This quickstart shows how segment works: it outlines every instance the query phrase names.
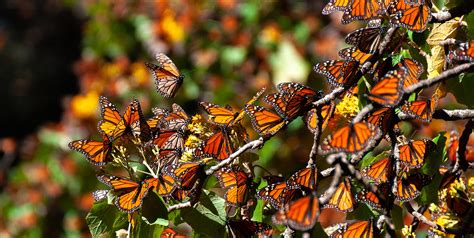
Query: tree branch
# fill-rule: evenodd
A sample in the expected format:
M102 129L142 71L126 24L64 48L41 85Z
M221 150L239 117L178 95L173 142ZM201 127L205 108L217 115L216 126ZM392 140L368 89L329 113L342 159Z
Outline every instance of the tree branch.
M459 6L456 7L448 10L444 10L436 13L431 13L432 17L432 22L444 22L456 17L457 17L470 13L474 8L472 2L468 1L461 1Z
M474 63L466 63L457 66L451 69L447 70L443 72L437 76L429 79L423 80L421 80L417 83L412 85L405 89L405 95L408 95L419 90L423 88L426 88L435 84L441 82L459 74L474 69Z
M251 141L241 147L233 153L227 158L221 161L217 164L209 168L205 173L208 176L212 174L218 170L224 167L233 162L234 159L246 151L250 149L254 149L260 146L265 142L261 136L259 139Z

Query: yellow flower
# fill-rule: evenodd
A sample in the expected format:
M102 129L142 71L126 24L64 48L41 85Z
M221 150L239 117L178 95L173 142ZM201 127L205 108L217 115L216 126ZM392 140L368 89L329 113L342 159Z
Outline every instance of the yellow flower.
M452 183L450 185L449 193L451 197L460 197L460 193L464 193L465 190L466 192L466 187L463 180L460 178L458 179L457 179Z
M435 222L439 225L445 228L451 228L460 222L459 221L456 215L449 213L444 214L446 215L442 215L436 218Z
M183 28L175 19L175 13L170 10L166 10L164 13L163 19L161 21L161 28L164 34L173 42L179 42L183 40L185 36L185 33Z
M98 106L98 101L99 97L98 93L94 91L90 91L85 95L75 95L72 99L70 104L73 115L77 118L84 119L91 118L95 116L97 111Z
M198 147L202 144L202 140L195 136L196 135L191 134L191 136L190 134L185 142L185 147L193 148L197 148Z
M357 96L353 95L346 95L342 100L341 102L336 105L335 114L337 115L341 115L347 118L350 118L355 116L359 111L359 100Z
M412 230L412 226L410 225L405 225L403 229L402 227L402 233L404 237L413 238L417 237L416 236L416 235Z

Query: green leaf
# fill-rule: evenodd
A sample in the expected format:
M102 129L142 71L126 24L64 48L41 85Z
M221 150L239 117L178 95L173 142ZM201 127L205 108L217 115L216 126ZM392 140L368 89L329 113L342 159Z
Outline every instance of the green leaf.
M111 237L115 236L114 232L120 228L124 228L124 224L122 221L124 217L127 221L126 214L120 212L115 206L110 205L106 204L108 203L104 200L94 204L91 210L86 217L86 221L92 236L97 237L103 234L107 234Z
M313 228L312 231L312 236L310 237L314 237L323 238L328 237L328 236L319 222L317 222Z
M370 152L366 155L364 157L361 162L361 168L364 168L374 163L374 162L387 157L389 156L389 152L387 151L383 151L383 152L377 155L378 156L373 156L373 154L374 153Z
M168 212L167 208L160 197L155 193L153 192L149 192L145 198L142 207L142 213L143 217L142 218L145 222L146 224L151 225L158 225L167 226L169 225L168 216Z
M276 152L281 145L281 142L279 138L275 137L273 137L273 138L267 141L259 152L258 152L260 156L259 162L261 166L266 167L270 162Z
M214 193L203 189L199 202L192 208L186 208L181 210L181 213L184 220L186 222L191 226L196 233L208 235L212 237L222 237L225 232L225 224L226 218L225 205L225 201Z
M403 220L403 210L400 206L396 205L395 204L391 210L391 216L396 229L396 230L400 230L404 227Z
M473 87L474 89L474 73L469 73L471 74L465 74L465 75L461 82L458 81L453 78L449 80L447 80L447 87L448 91L453 93L456 98L457 102L458 102L467 106L471 108L474 107L474 97L472 97L472 93L471 91Z
M445 132L440 132L437 137L434 138L433 141L436 145L435 151L427 152L430 153L426 160L424 165L422 168L422 172L428 175L432 176L438 173L438 170L442 162L444 156L444 152L446 140L446 137L444 136Z
M257 203L253 212L252 218L251 220L255 221L262 222L263 218L263 215L264 201L260 199L257 199ZM266 186L267 184L267 182L263 179L261 179L258 189L260 189Z

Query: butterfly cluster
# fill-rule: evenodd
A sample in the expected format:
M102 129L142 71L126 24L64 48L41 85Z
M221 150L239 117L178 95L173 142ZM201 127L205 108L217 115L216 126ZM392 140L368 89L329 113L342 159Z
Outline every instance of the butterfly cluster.
M305 232L313 229L323 209L333 209L340 213L352 215L359 206L367 206L374 216L366 220L357 220L334 224L324 229L330 237L377 237L391 229L381 214L388 215L394 202L411 205L416 203L424 188L442 175L441 189L458 192L459 196L443 196L441 207L432 213L440 217L451 211L464 215L470 208L469 196L462 188L463 179L460 173L451 173L451 169L429 172L423 169L439 146L431 139L406 136L401 128L401 115L421 123L430 123L440 100L444 95L439 83L433 91L423 91L416 88L423 80L425 69L422 63L414 59L407 50L410 46L406 30L424 32L431 18L431 2L422 0L330 0L324 9L323 15L342 10L344 24L357 20L368 22L367 26L348 34L344 42L353 46L339 51L340 59L317 63L313 68L315 72L322 75L334 91L327 94L300 83L286 82L276 85L276 90L265 95L265 87L237 110L228 105L223 106L208 102L198 103L205 113L191 116L179 104L172 104L171 108L152 108L153 116L149 118L144 117L139 100L133 100L121 113L107 97L100 97L101 120L98 125L101 141L89 139L72 141L69 145L71 149L81 152L92 165L98 168L97 179L110 188L95 191L93 196L98 201L108 197L122 211L129 214L130 223L134 224L133 214L140 214L144 199L153 191L163 199L170 210L177 205L191 207L200 201L201 193L210 187L220 191L225 202L225 226L230 237L270 236L281 232L283 228ZM246 157L250 136L243 122L248 118L262 145L300 117L314 136L314 144L306 167L296 170L289 176L270 175L260 178L254 173L255 161ZM167 98L174 97L184 79L175 64L164 54L157 54L158 65L146 63L155 81L157 92ZM357 115L341 120L335 114L345 95L361 98L367 104ZM452 45L447 57L448 64L472 61L471 42ZM252 220L248 212L254 208L256 200L264 204L264 213L273 224ZM453 132L447 150L447 156L452 161L458 161L459 138ZM318 169L328 161L335 171L330 189L320 188L321 181L332 176ZM167 227L160 237L186 237ZM377 147L382 152L376 157L366 155ZM468 146L463 156L471 158L474 150ZM123 173L108 172L112 166L121 167ZM207 182L212 176L217 180L216 185ZM323 156L339 159L324 161ZM402 57L398 57L401 51L408 52Z

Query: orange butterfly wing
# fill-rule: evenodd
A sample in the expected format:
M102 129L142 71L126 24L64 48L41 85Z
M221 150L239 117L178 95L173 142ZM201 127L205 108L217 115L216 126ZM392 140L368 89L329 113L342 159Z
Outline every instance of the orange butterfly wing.
M291 202L285 206L283 210L281 210L273 216L274 223L279 224L285 224L296 230L308 230L312 228L316 222L319 214L319 203L317 197L313 196L306 196Z
M423 166L425 158L427 157L432 149L435 148L435 144L429 140L425 139L423 140L413 140L405 144L399 146L399 152L400 150L399 156L401 163L413 168L419 168Z
M392 169L392 163L390 157L387 157L376 162L367 167L362 170L362 175L367 177L371 180L375 182L374 183L378 185L384 183L388 181L389 174L391 173Z
M170 228L165 228L162 233L161 232L160 238L187 238L187 236L178 234L177 232Z
M333 195L329 201L325 206L326 207L330 208L334 208L341 212L346 213L353 211L355 202L354 203L354 198L351 191L351 185L348 179L344 180L346 181L341 182Z
M79 152L85 155L88 161L93 164L97 166L102 166L106 164L106 163L110 161L109 157L109 153L112 147L112 146L109 140L106 136L103 135L104 141L82 140L71 141L68 145L71 149Z
M368 21L376 18L380 15L385 13L385 9L381 2L377 0L353 0L351 4L348 9L344 13L342 23L346 24L356 20Z
M289 202L298 194L298 190L288 187L286 182L285 181L277 183L271 184L259 190L256 195L257 198L266 201L270 202L271 205L276 208L279 209Z
M210 121L216 124L221 125L230 125L235 119L239 114L240 113L235 113L230 109L223 107L210 103L205 102L201 102L200 104L204 109L211 117L210 116Z
M307 127L312 133L316 133L318 129L318 114L317 116L318 110L314 108L307 112L306 117L305 115L305 120ZM321 118L322 120L321 131L325 129L327 126L330 120L331 119L335 109L335 104L336 103L332 102L331 103L322 107L321 108Z
M426 28L428 23L431 19L431 11L430 9L423 0L421 3L407 4L405 2L405 6L402 2L405 0L399 0L397 7L397 12L395 16L391 22L392 26L402 26L410 30L418 32L423 32Z
M165 172L173 177L176 181L178 186L182 189L187 190L191 189L199 178L204 175L204 165L200 163L194 162L184 162L168 166Z
M397 70L393 70L388 72L382 79L373 86L368 95L368 99L378 104L383 106L392 107L398 104L401 99L403 95L403 82L407 75L407 70L404 68L398 68Z
M99 102L101 107L101 115L102 119L98 125L98 129L102 134L106 135L113 141L119 137L124 133L127 128L125 122L120 114L117 110L115 106L104 96L100 96Z
M310 190L314 191L316 190L318 173L317 167L313 165L314 166L307 167L302 169L298 171L289 178L287 182L289 186L297 187L301 186Z
M137 182L123 178L112 176L102 175L97 178L105 184L111 187L114 192L117 193L118 197L114 204L122 211L128 213L132 213L140 208L142 204L144 198L148 192L150 188L154 187L154 179L148 179L143 181Z
M361 51L356 47L352 47L350 48L346 48L340 51L339 52L339 56L345 60L356 61L361 65L362 65L373 56L373 54L365 53Z
M347 126L341 128L332 134L327 137L323 142L320 147L320 151L324 154L343 151L349 153L355 153L359 152L368 147L374 142L373 138L380 136L380 129L370 123L360 122L354 124L350 124Z
M242 171L233 171L229 169L223 169L218 171L216 175L220 184L223 189L227 189L224 197L228 205L235 206L239 206L246 202L246 198L248 191L248 185L251 179Z
M357 202L365 203L366 204L377 210L381 210L382 208L380 201L376 195L372 192L364 190L355 195L357 196L355 197Z
M285 126L288 122L276 114L260 106L252 105L246 105L245 110L247 114L250 118L252 123L253 128L262 136L271 136L277 133L281 128Z
M340 227L335 232L330 235L331 238L357 238L362 237L367 238L371 238L375 237L374 233L376 229L375 224L373 220L369 220L367 221L356 221L349 224L347 223L340 224L334 225Z
M323 75L327 78L328 82L334 86L338 87L343 86L349 87L355 83L354 77L357 71L359 64L355 61L334 60L332 61L324 61L326 62L316 64L313 68L314 71Z
M219 132L217 133L212 136L207 140L205 145L203 151L205 155L210 156L218 160L223 160L229 157L229 155L233 153L233 150L231 146L231 142L225 128L224 128Z
M158 66L151 63L146 63L146 65L152 73L156 86L158 92L165 97L169 98L174 97L177 91L183 82L184 76L180 74L176 66L167 56L162 53L160 53L155 57L159 64Z
M338 11L345 11L349 6L351 2L350 0L330 0L329 2L324 8L322 12L325 15L327 15L333 12Z

